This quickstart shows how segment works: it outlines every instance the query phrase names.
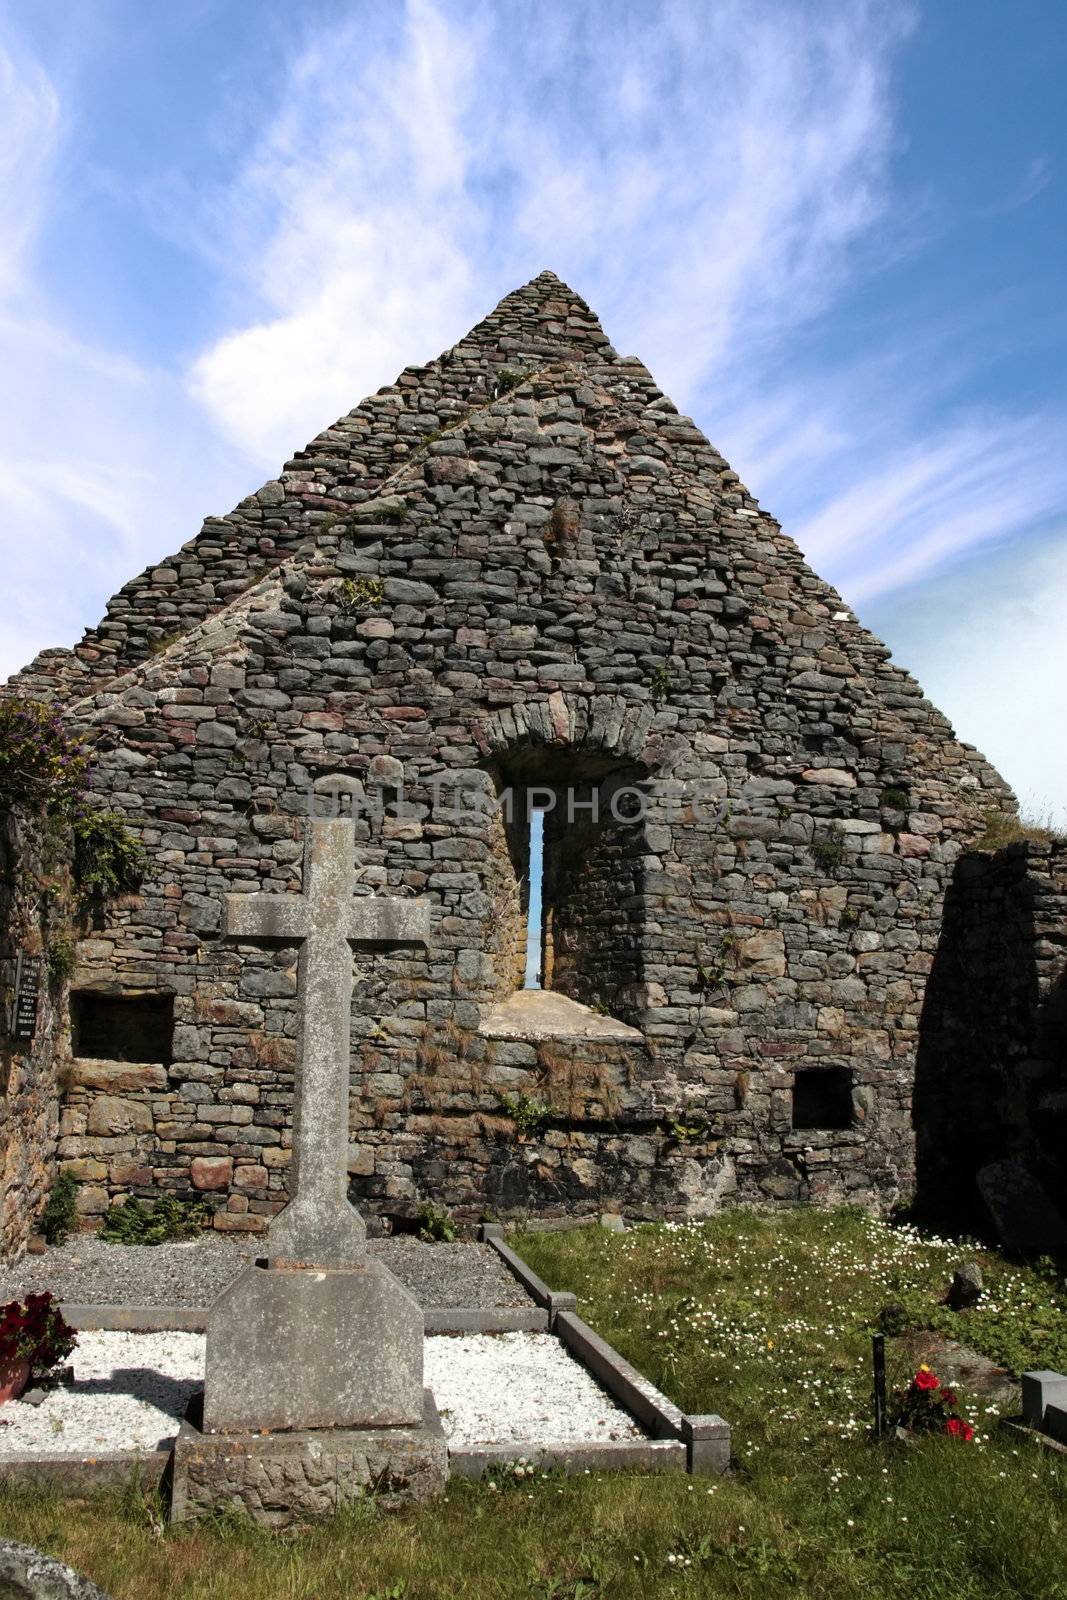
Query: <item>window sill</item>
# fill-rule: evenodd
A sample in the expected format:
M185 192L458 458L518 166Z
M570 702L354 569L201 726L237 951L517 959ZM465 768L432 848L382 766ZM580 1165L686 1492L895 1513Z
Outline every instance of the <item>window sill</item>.
M532 1042L567 1039L610 1040L633 1043L643 1042L643 1035L640 1031L612 1017L599 1013L557 992L545 990L526 989L517 991L492 1009L480 1024L479 1033L486 1038Z

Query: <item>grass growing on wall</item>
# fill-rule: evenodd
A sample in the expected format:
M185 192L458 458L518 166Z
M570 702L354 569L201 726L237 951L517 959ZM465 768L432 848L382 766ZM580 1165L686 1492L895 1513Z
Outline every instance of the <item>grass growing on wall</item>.
M845 1211L769 1217L738 1211L697 1227L529 1235L518 1242L526 1258L557 1287L577 1290L583 1314L687 1408L722 1411L734 1425L736 1472L726 1480L608 1475L451 1485L446 1501L390 1516L367 1504L303 1532L274 1537L225 1519L185 1531L165 1529L153 1500L133 1493L80 1503L9 1495L0 1502L0 1532L43 1546L73 1563L119 1600L216 1600L254 1593L258 1600L513 1600L624 1600L724 1596L977 1600L1066 1596L1067 1473L1060 1457L998 1434L978 1408L961 1396L984 1442L969 1446L933 1436L914 1446L874 1447L867 1442L869 1323L887 1302L902 1304L910 1318L938 1319L981 1349L1044 1366L1063 1337L1064 1300L1054 1276L1014 1269L996 1256L981 1255L988 1296L972 1314L950 1314L938 1302L964 1251Z

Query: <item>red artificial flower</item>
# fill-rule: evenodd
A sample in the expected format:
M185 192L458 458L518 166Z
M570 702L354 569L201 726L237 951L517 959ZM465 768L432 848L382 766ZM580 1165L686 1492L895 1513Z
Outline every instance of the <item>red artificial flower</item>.
M946 1420L945 1427L945 1432L950 1435L955 1437L961 1435L963 1431L963 1425L960 1419L956 1417L950 1417Z
M957 1404L957 1394L952 1388L944 1388L942 1392L942 1397L944 1401L948 1406L953 1407Z
M913 1381L916 1388L922 1391L930 1391L939 1387L939 1379L929 1368L921 1367L915 1376Z

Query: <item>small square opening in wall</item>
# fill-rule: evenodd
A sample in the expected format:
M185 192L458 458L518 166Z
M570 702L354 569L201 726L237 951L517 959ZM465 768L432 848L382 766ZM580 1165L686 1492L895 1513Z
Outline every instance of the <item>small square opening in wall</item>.
M796 1129L824 1130L847 1129L853 1125L852 1074L848 1068L829 1067L797 1070L794 1078L792 1126Z
M73 1055L77 1057L118 1061L170 1064L173 1050L174 998L172 994L146 993L119 995L85 990L72 992L70 1000Z

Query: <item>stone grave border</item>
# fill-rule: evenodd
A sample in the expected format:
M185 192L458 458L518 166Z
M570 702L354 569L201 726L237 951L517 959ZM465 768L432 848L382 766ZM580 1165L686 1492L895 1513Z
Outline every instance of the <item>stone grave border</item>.
M509 1443L448 1451L449 1476L476 1478L521 1459L569 1474L610 1470L679 1471L697 1474L722 1474L729 1469L731 1450L730 1424L716 1414L685 1414L577 1315L575 1294L554 1291L505 1243L502 1226L490 1223L481 1229L481 1239L491 1247L530 1296L531 1307L471 1308L428 1308L425 1313L426 1335L554 1331L570 1353L650 1437L583 1444L545 1444L531 1447L525 1456L519 1444ZM149 1453L37 1457L13 1456L0 1460L0 1484L46 1484L62 1493L77 1494L138 1479L147 1490L160 1487L171 1461L173 1447ZM130 1332L205 1331L209 1307L63 1304L63 1315L75 1329Z
M484 1224L479 1232L482 1240L492 1248L536 1303L547 1311L550 1325L570 1351L622 1408L652 1436L639 1446L648 1453L653 1445L658 1447L656 1466L676 1465L692 1473L722 1474L728 1469L731 1455L730 1425L718 1414L685 1414L577 1315L577 1298L573 1293L554 1291L507 1245L502 1224ZM651 1460L640 1464L652 1466Z
M165 1332L174 1331L205 1332L210 1308L168 1305L94 1305L64 1304L61 1309L66 1321L76 1329L99 1331ZM453 1334L549 1331L549 1314L542 1308L534 1305L529 1307L474 1308L427 1308L424 1313L426 1334Z
M1023 1372L1022 1377L1022 1417L1000 1418L1000 1426L1007 1431L1037 1443L1047 1450L1067 1454L1067 1375L1046 1369Z

